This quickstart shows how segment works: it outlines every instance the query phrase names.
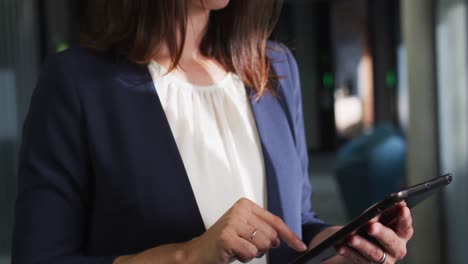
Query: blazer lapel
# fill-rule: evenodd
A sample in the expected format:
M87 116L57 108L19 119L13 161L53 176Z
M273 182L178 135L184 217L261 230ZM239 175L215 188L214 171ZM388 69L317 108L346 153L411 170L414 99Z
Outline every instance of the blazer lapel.
M284 212L282 207L278 174L279 172L276 168L277 163L275 161L279 159L278 154L278 145L275 143L280 143L282 131L277 131L281 126L274 119L275 116L282 114L275 98L270 93L266 93L258 101L252 97L250 100L253 113L255 118L263 153L267 187L267 202L268 210L283 219L284 215Z
M270 212L278 216L300 237L302 232L301 223L301 201L297 192L302 190L302 175L301 168L297 152L295 146L294 138L288 118L287 112L280 96L276 97L267 91L258 101L252 97L250 101L252 110L255 118L263 152L265 168L267 188L267 205ZM286 255L285 252L290 252L289 255L293 256L297 253L290 248L283 242L280 249L274 249L270 251L269 256L271 261L279 261Z
M129 100L133 102L135 108L140 109L134 112L146 113L152 122L137 123L141 132L141 137L145 138L149 147L142 147L147 149L146 157L143 153L140 157L146 160L146 174L149 176L141 183L139 195L147 200L151 200L155 192L164 193L165 199L171 202L165 206L175 215L173 221L180 221L183 217L185 222L181 223L184 227L179 227L178 230L167 230L167 232L173 232L173 236L183 239L192 238L201 234L206 230L186 171L181 156L170 128L170 126L158 96L151 76L146 66L127 63L122 63L118 72L122 72L120 80L121 84L130 86L136 92L131 95L133 98ZM161 175L156 178L155 175ZM180 232L180 236L176 235Z

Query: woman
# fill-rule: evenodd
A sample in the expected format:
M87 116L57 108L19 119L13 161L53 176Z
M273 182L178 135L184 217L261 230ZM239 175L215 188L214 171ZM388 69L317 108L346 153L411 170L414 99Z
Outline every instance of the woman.
M260 263L286 263L337 230L316 218L310 203L311 188L307 174L307 158L297 66L290 52L282 45L266 42L278 16L280 4L271 0L90 0L90 28L85 43L88 48L76 48L48 58L31 103L31 108L25 124L20 164L13 251L13 263L229 263L233 261ZM398 205L398 222L390 229L374 222L368 232L380 242L381 247L355 235L328 263L394 263L405 255L406 243L412 235L411 216L406 205Z

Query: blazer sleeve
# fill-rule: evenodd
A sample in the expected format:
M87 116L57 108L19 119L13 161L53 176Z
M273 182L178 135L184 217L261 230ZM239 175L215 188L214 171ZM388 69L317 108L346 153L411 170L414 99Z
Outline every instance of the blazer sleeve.
M86 256L86 243L88 235L88 223L92 209L92 185L89 160L79 99L73 85L80 81L71 79L64 55L55 55L46 62L31 101L30 108L24 125L22 144L20 151L18 178L18 191L15 209L15 218L13 234L12 263L21 264L35 263L39 264L62 263L111 264L117 256Z
M284 96L289 98L289 105L291 120L293 127L293 132L295 137L296 147L301 162L302 168L302 236L305 243L309 244L313 237L330 226L330 225L319 219L316 213L312 209L312 203L311 199L312 191L312 187L309 178L308 166L309 160L308 151L306 141L303 115L302 96L299 72L296 60L289 49L284 46L290 71L289 78L291 88L287 92L290 94Z

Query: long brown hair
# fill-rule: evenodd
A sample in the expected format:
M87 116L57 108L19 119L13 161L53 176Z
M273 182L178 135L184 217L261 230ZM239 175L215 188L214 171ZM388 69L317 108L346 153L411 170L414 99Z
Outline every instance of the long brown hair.
M171 70L177 67L181 57L186 35L188 15L187 0L89 0L88 5L88 25L83 40L84 45L93 49L110 51L122 54L132 61L139 63L148 63L164 42L169 50L172 61ZM271 72L270 62L266 56L267 44L267 39L275 26L282 8L283 0L231 0L226 8L211 12L207 28L201 43L201 53L205 56L213 58L220 62L226 69L235 73L243 80L244 84L256 92L257 96L261 96L266 90L270 90L269 79L275 79Z

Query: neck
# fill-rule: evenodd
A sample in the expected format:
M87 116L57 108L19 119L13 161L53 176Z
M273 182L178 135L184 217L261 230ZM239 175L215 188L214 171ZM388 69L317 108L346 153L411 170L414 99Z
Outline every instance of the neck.
M187 26L185 42L182 53L181 61L198 61L201 59L200 52L200 45L207 26L210 13L210 10L209 10L196 6L191 5L188 10ZM155 59L162 64L167 67L170 65L171 61L169 51L166 45L163 44L155 56Z
M210 10L205 9L201 7L195 6L190 6L189 10L187 22L187 26L186 39L182 55L182 59L196 59L199 57L200 49L200 45L206 29L209 20Z

